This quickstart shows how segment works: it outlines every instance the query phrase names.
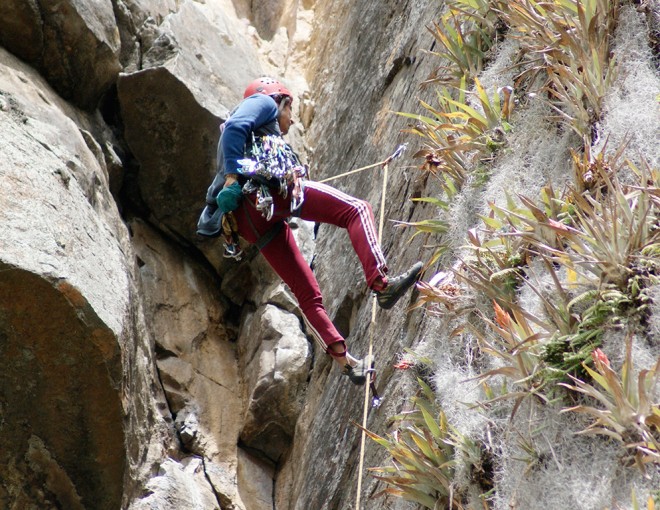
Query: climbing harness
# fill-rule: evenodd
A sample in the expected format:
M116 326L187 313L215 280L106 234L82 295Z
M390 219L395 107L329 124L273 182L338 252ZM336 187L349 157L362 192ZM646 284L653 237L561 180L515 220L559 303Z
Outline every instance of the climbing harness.
M369 407L369 395L371 390L372 396L371 406L376 409L381 405L382 400L376 391L375 383L372 379L372 374L368 371L364 401L359 463L358 474L358 481L355 510L360 510L361 487L362 483L364 459L366 435L367 418ZM384 220L385 200L387 191L388 171L389 163L400 156L406 150L407 144L403 144L398 147L395 152L382 162L377 165L372 165L359 170L365 170L382 164L383 170L383 179L379 217L378 240L382 239ZM372 303L372 313L371 315L368 356L373 356L373 339L376 320L377 300L375 294Z
M292 213L301 207L304 201L304 190L303 181L307 173L306 167L302 165L294 151L281 137L272 135L256 136L252 134L251 157L237 161L242 166L238 171L248 179L243 188L243 193L247 195L255 193L255 206L268 221L274 216L274 204L271 190L276 190L283 198L287 198L289 185L292 189L292 198L290 208Z

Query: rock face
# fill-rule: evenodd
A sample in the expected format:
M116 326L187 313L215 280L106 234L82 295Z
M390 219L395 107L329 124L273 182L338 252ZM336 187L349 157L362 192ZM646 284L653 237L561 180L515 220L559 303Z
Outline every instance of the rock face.
M17 56L36 66L49 82L63 97L84 108L94 109L102 95L114 82L121 67L119 61L120 39L111 0L101 1L86 0L29 2L9 0L0 5L0 18L3 22L0 38L0 44Z
M109 190L103 152L84 129L95 120L65 104L32 69L0 49L0 79L3 152L2 165L2 219L0 287L3 359L9 364L3 372L0 396L2 404L3 456L0 497L3 506L24 505L117 508L122 502L126 482L146 468L141 460L149 447L148 435L153 438L153 449L166 449L166 425L158 411L159 389L154 387L153 361L144 355L149 343L137 302L137 283L130 240ZM133 398L150 387L143 397Z
M262 452L272 463L277 463L290 448L295 431L295 427L302 405L302 398L309 371L310 351L307 339L302 331L297 317L270 304L266 304L244 318L245 327L239 341L239 351L242 362L241 372L246 374L245 383L247 407L240 438L246 446Z
M0 347L3 359L8 365L1 375L3 428L2 441L2 473L5 487L0 500L30 501L45 506L56 501L69 508L85 508L93 504L101 508L117 508L121 502L125 461L120 388L122 369L118 346L114 334L99 318L79 291L65 280L51 281L20 268L3 265L0 292L2 296L2 340ZM14 493L7 485L18 489Z
M408 121L390 112L418 110L418 99L431 99L435 91L417 88L438 64L424 51L432 49L432 38L424 28L439 16L437 4L395 0L288 1L206 0L1 0L0 5L0 415L0 508L315 510L353 508L360 441L362 391L352 386L309 339L294 299L252 247L240 262L223 259L221 241L197 238L194 228L215 169L218 127L241 98L243 87L258 75L280 75L294 93L296 125L288 137L310 162L313 178L322 178L385 159L401 142L417 143L402 132ZM444 409L466 437L490 434L492 424L485 417L467 418L463 403L475 398L465 384L465 347L453 344L447 324L421 310L407 311L413 295L389 312L378 311L376 325L370 329L371 304L360 266L344 231L297 222L291 226L319 280L326 307L355 354L365 353L372 337L379 360L378 384L385 399L383 407L369 412L368 427L385 434L389 417L399 413L415 382L389 368L405 348L424 345L444 372L437 384ZM460 247L488 200L501 200L506 189L538 190L545 182L563 183L569 172L568 137L531 115L522 118L495 173L478 193L459 195L452 207L451 246ZM625 66L600 129L615 141L632 134L631 144L657 166L658 115L653 114L660 86L642 37L642 14L630 9L616 43ZM408 200L414 194L437 195L437 183L418 180L410 154L392 164L384 212L386 220L418 221L435 214L429 206ZM501 482L493 508L552 508L548 500L527 498L517 488L531 485L520 466L504 456L497 468ZM393 275L427 254L423 240L386 222L382 242ZM381 170L375 169L333 183L340 189L370 201L380 214ZM603 470L608 488L589 490L598 509L631 492L613 469ZM396 499L368 499L385 487L365 475L362 509L410 509L416 506ZM511 79L510 49L503 45L482 77L489 86ZM388 463L387 453L367 442L365 466ZM634 131L624 112L642 103L645 125ZM559 464L587 466L582 458L553 456ZM565 507L575 506L571 488L561 487ZM501 438L501 451L517 457L516 446ZM584 484L591 484L586 467L571 475ZM554 423L555 438L564 442L570 434ZM542 487L551 477L533 472L533 483ZM607 452L600 459L612 460L617 452ZM652 483L634 479L636 488ZM591 453L593 442L579 446ZM657 330L656 315L648 322Z

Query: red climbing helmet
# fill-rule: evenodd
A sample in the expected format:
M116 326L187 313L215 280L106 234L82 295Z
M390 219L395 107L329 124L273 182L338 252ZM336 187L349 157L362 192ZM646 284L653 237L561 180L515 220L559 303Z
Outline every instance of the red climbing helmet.
M250 83L245 90L244 95L244 99L252 95L259 93L271 96L286 96L293 100L293 97L290 91L280 82L270 77L261 77Z

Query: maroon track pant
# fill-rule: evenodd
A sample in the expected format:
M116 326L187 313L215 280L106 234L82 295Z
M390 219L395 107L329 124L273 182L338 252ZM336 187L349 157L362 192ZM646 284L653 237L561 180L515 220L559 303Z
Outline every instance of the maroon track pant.
M345 345L343 338L331 322L323 305L321 292L314 274L300 252L290 228L283 220L291 215L290 208L291 190L286 199L276 192L272 193L275 206L275 214L268 222L255 207L253 194L244 198L235 213L239 234L250 243L255 243L272 229L279 221L282 227L260 251L274 270L290 288L297 300L313 336L322 342L323 347L339 342ZM383 286L387 269L377 236L372 209L369 203L341 192L331 186L310 181L304 181L304 201L296 215L305 220L330 224L347 229L353 247L362 265L368 287L377 290Z

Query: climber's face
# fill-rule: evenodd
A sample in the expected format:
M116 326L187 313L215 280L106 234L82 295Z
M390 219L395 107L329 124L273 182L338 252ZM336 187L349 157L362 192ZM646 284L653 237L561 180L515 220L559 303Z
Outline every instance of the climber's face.
M292 117L292 111L290 102L286 102L288 103L281 109L279 118L278 120L280 129L283 135L288 133L290 126L294 123Z

